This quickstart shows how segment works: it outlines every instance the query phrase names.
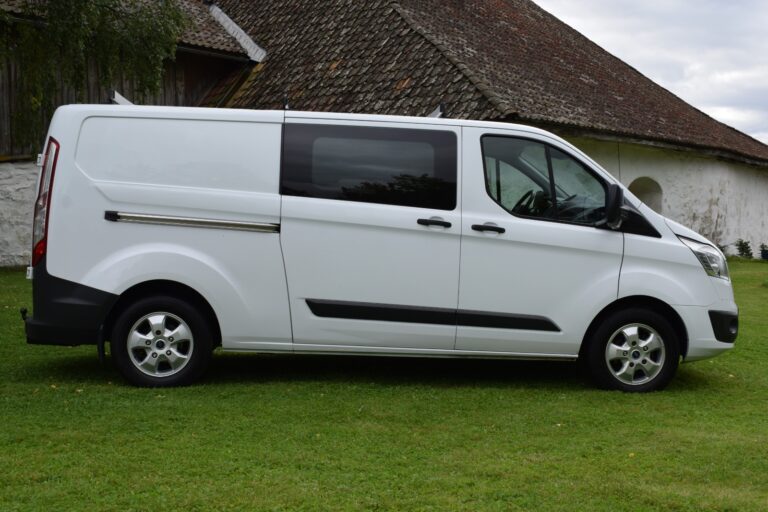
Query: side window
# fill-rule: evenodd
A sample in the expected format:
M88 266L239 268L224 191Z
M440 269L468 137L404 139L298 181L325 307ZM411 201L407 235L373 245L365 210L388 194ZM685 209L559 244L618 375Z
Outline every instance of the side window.
M594 224L605 216L605 185L577 160L557 149L536 141L500 136L483 136L482 143L487 191L491 198L509 212L521 216L585 224Z
M545 149L543 145L520 139L487 136L482 138L485 163L486 182L489 193L493 199L508 211L522 215L534 217L545 217L549 210L549 202L550 186L547 167Z
M457 186L457 141L454 132L431 130L304 124L285 124L281 184L281 194L289 195L448 210L456 208Z

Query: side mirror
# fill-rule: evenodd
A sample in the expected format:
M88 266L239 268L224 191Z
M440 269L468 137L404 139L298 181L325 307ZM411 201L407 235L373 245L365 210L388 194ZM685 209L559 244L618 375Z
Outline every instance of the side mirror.
M624 202L623 188L616 184L610 184L607 189L605 213L606 213L606 223L609 228L616 230L620 228L623 220L622 206Z

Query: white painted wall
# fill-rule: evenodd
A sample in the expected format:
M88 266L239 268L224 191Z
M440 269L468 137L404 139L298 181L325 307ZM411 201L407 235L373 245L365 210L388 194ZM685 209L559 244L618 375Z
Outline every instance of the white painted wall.
M33 206L38 169L34 162L17 162L13 163L0 163L0 267L29 265L30 256Z
M692 152L663 149L638 145L581 138L568 139L626 185L630 185L636 178L645 177L653 179L661 186L663 195L661 213L666 216L691 228L720 245L726 245L730 254L736 254L735 242L739 237L751 242L754 256L759 258L759 244L768 242L768 168L761 168L698 155Z

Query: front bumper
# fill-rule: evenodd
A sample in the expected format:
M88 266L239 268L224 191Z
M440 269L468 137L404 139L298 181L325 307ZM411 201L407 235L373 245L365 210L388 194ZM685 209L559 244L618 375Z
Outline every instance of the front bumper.
M719 341L729 343L734 343L738 334L738 313L734 313L727 311L721 311L709 310L709 316L715 337Z
M720 301L708 307L696 306L674 306L684 323L688 336L688 348L684 358L685 361L695 361L716 356L733 348L738 328L738 310L734 302L728 301ZM713 320L712 313L717 320Z

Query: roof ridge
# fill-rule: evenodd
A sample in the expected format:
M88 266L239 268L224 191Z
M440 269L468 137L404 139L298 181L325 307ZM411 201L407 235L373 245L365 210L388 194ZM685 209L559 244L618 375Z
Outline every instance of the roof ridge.
M444 57L450 61L453 66L457 68L462 75L488 100L501 116L508 115L515 115L516 111L500 98L486 82L474 74L468 66L448 51L444 44L439 41L425 28L416 22L406 8L402 6L398 0L390 0L390 4L395 12L399 14L411 28L425 39L436 48Z

